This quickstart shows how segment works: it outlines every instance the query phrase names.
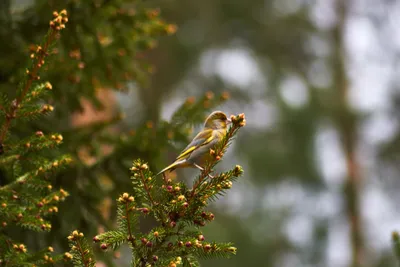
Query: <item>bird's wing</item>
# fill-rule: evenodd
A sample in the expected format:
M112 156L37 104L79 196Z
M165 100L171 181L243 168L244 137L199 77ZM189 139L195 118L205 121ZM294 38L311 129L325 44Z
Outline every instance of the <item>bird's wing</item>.
M180 154L176 159L176 161L177 161L188 158L192 152L199 148L200 147L205 145L211 142L215 138L213 134L213 130L211 129L205 129L198 133L191 142Z
M177 166L185 163L187 159L191 156L194 151L197 151L198 148L203 147L213 141L215 138L213 134L213 130L212 129L208 129L202 131L194 137L194 138L191 142L180 154L173 163L162 170L156 175L158 175L168 170L172 170Z

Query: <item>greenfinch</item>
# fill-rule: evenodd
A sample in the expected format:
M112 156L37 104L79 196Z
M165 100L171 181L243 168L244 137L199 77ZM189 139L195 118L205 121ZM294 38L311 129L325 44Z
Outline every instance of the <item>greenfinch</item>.
M162 170L156 175L158 175L165 172L169 170L171 172L177 168L194 167L204 171L204 168L200 165L204 165L207 161L211 159L210 149L215 149L225 136L227 132L227 128L231 121L222 111L214 111L209 115L205 121L203 129L199 132L189 144L179 155L174 162Z

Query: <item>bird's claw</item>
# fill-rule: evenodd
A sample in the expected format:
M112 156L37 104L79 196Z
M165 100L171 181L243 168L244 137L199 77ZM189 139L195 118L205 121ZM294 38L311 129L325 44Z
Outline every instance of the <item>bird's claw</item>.
M205 169L197 164L196 163L192 164L202 172L205 172ZM207 176L212 179L215 177L213 176L209 173L208 172Z

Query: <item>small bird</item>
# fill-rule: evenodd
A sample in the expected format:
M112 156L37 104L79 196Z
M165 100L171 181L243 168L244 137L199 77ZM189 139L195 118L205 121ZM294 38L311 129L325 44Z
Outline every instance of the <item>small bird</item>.
M215 149L216 146L222 141L225 136L227 131L227 127L232 121L221 111L213 111L207 118L204 124L203 128L194 138L191 142L180 154L173 163L162 170L156 175L158 175L165 172L169 170L171 172L177 168L194 167L199 169L203 171L205 169L200 166L207 162L210 158L210 149Z

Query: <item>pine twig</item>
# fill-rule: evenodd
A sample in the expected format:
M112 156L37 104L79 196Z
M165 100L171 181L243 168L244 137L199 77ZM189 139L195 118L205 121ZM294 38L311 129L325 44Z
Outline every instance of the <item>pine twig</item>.
M129 211L128 202L125 203L126 214L127 226L129 235L128 239L130 242L133 248L134 247L136 246L133 235L132 234L131 229L131 225L129 217Z

